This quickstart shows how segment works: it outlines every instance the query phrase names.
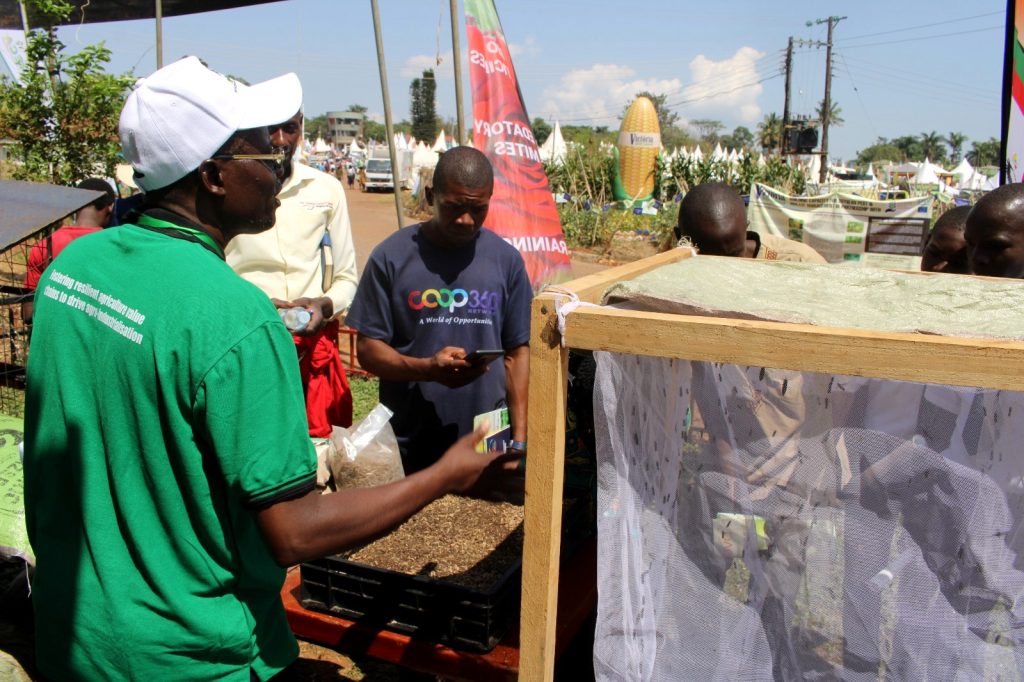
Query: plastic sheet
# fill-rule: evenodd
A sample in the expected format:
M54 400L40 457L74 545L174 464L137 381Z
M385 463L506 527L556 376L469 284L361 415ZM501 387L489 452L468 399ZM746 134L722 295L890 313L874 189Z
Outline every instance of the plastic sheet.
M1024 289L1018 281L901 273L869 268L845 268L828 265L770 262L739 258L716 258L698 255L657 269L611 287L605 295L606 302L624 301L658 311L688 314L711 314L722 317L748 318L893 332L921 332L951 336L1024 340L1024 316L1006 314L1006 310L1024 310Z
M594 402L598 459L599 607L594 653L597 678L633 680L1020 679L1024 670L1024 578L1021 562L1024 485L1024 394L596 352L598 368Z

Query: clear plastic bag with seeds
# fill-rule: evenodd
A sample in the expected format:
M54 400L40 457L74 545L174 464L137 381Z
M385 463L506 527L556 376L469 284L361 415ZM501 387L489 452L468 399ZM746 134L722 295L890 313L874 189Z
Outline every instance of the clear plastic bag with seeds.
M334 446L329 455L329 465L335 489L362 488L385 484L404 477L404 472L397 440L389 421L393 413L384 404L378 404L365 418L351 428L335 427L330 437Z

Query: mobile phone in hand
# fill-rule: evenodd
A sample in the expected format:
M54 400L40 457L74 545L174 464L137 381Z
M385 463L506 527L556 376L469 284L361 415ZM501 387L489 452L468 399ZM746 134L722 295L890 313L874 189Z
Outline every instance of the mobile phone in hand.
M466 361L472 364L489 363L505 355L505 351L502 349L478 349L468 354L465 358Z

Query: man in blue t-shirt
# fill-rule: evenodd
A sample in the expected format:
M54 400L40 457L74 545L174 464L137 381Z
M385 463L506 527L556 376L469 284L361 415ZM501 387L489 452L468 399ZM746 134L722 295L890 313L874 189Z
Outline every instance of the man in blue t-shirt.
M520 253L488 229L482 229L493 188L493 171L485 155L470 147L458 147L443 154L434 172L432 188L425 189L435 215L428 221L402 229L377 246L368 262L345 323L358 331L359 364L380 377L380 400L395 413L392 421L407 472L419 470L435 461L458 437L472 431L473 416L507 405L511 423L512 449L525 454L531 288ZM504 366L466 358L469 353L482 349L504 349Z

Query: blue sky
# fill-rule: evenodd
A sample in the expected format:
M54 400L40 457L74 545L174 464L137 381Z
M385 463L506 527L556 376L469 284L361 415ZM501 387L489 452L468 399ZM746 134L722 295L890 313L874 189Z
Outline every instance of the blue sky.
M683 120L717 118L730 130L739 124L754 129L765 113L783 111L783 56L788 36L824 42L827 27L805 23L832 15L847 16L836 27L832 92L847 123L830 133L832 156L849 159L879 136L894 137L931 131L965 133L972 141L998 137L1005 0L921 0L841 2L731 0L715 3L654 1L562 0L495 0L530 116L616 128L623 107L639 89L663 93ZM202 57L214 68L255 81L294 70L303 82L308 116L358 103L367 106L372 117L382 120L383 107L369 1L289 0L255 7L164 19L164 62L192 53ZM447 0L379 0L392 107L396 120L409 117L409 81L428 66L437 69L439 115L455 118L450 20ZM70 48L103 40L114 52L111 70L145 75L155 69L153 22L120 22L61 28L61 37ZM811 114L823 95L825 50L802 46L794 55L792 111ZM467 70L463 68L466 121L472 116ZM463 53L467 46L462 16L459 34Z

